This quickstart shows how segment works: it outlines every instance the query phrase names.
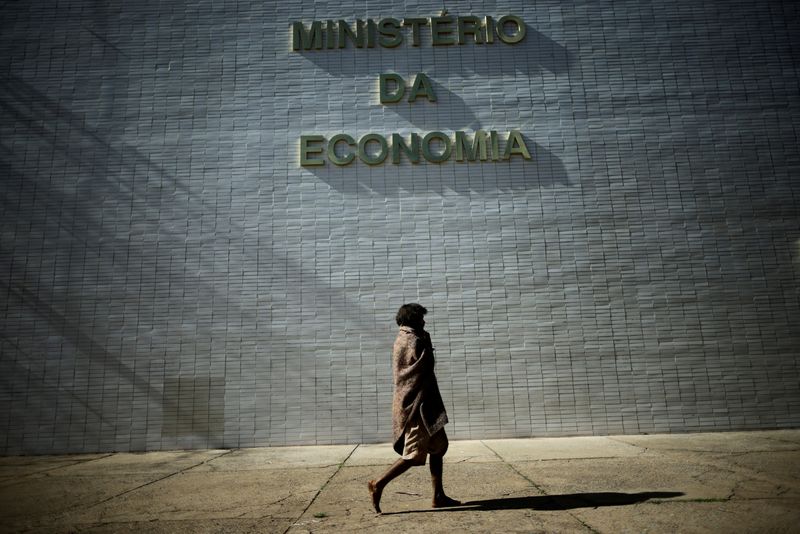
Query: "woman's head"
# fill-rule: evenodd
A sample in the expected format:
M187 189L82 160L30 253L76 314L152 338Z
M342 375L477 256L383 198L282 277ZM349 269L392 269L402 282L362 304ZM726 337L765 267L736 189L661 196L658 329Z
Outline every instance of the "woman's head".
M427 314L427 309L421 305L416 303L409 303L401 306L397 312L396 319L398 326L406 326L414 328L420 328L424 327L424 315Z

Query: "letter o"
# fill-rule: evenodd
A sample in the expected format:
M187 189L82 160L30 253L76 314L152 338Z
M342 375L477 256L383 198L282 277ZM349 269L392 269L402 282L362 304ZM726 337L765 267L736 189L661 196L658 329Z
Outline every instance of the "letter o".
M514 44L523 40L526 34L526 27L521 18L514 15L506 15L499 19L496 26L497 35L501 41L507 44ZM510 35L505 33L505 23L512 22L516 25L517 29L514 33Z
M445 133L436 131L426 134L422 141L422 149L425 159L433 163L441 163L449 159L451 154L452 146L451 140ZM444 149L441 154L436 154L431 151L430 146L430 142L434 139L439 139L444 145Z
M360 160L369 165L377 165L382 163L388 155L388 145L386 140L382 135L372 133L363 136L358 143L358 156ZM367 152L366 149L367 144L372 141L377 142L380 146L380 150L378 154L374 156L370 156Z
M337 134L330 139L327 148L327 154L330 161L336 165L341 166L348 165L355 159L355 152L349 152L340 157L336 154L335 147L337 143L341 141L350 146L355 146L356 144L355 140L350 136L346 134Z

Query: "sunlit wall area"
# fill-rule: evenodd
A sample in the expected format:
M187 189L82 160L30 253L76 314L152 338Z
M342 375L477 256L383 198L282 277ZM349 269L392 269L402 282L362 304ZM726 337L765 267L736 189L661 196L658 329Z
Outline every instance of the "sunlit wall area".
M390 357L396 308L409 301L425 304L453 439L758 429L800 427L800 148L800 4L788 1L628 2L595 1L299 2L135 2L0 2L0 454L86 452L390 441L392 383Z

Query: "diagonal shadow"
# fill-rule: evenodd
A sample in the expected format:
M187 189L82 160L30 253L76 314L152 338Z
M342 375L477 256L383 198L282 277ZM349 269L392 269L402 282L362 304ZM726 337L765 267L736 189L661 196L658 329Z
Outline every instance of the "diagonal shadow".
M395 113L410 124L421 129L434 130L440 128L444 124L453 129L465 129L476 130L482 128L479 120L469 105L461 98L441 83L435 80L430 80L437 98L436 104L430 102L423 98L421 102L409 103L406 96L401 102L385 105L386 109ZM413 81L413 76L408 77Z
M685 495L685 492L663 491L648 491L635 493L611 492L596 492L550 495L515 497L470 501L456 507L422 510L412 510L384 513L384 515L431 512L477 510L486 511L527 509L549 511L567 510L579 508L590 508L631 505L640 503L653 499L667 499Z
M47 319L49 325L64 338L70 340L77 349L88 355L92 359L99 359L109 366L114 368L119 375L136 388L146 393L150 399L161 400L161 394L150 382L138 374L130 367L124 363L120 357L114 354L91 336L87 334L77 321L70 320L65 313L59 312L53 304L39 297L34 291L23 285L13 286L7 284L5 280L0 279L0 288L9 298L13 298L26 303L35 311L38 316ZM6 338L5 332L0 332L0 336Z
M258 236L259 250L243 245L253 232L228 216L226 231L212 234L183 230L179 222L197 223L208 214L217 214L219 207L159 164L157 158L110 129L92 125L85 115L71 110L61 100L22 78L6 72L0 78L0 122L11 135L0 139L0 226L4 230L0 255L0 315L5 305L35 317L53 339L58 337L76 349L75 362L103 365L105 380L117 376L120 384L130 384L160 411L170 396L163 379L146 373L150 360L166 361L168 344L177 339L185 344L202 343L204 311L222 301L223 313L214 312L213 327L241 319L233 328L258 330L270 343L280 346L288 353L301 353L301 346L292 336L273 327L268 319L258 323L236 297L230 297L207 275L209 265L190 261L190 249L200 254L239 246L257 277L268 277L272 268L299 274L302 280L314 280L314 287L328 299L346 303L351 310L361 305L349 293L333 285L317 286L317 273L264 236ZM51 382L48 374L34 373L27 364L36 352L25 344L42 338L36 334L19 339L13 322L0 321L0 395L12 395L14 379L66 395L63 402L39 395L33 401L68 407L80 404L109 429L119 419L112 408L102 408L102 401L67 382ZM99 291L118 302L131 302L150 279L158 279L168 291L138 298L137 311L124 317L124 330L136 332L121 341L145 347L141 340L151 340L150 348L131 353L120 347L121 330L102 336L106 326L101 316L81 316L82 310L103 299L82 290L89 281L113 270L125 280L103 284ZM147 313L166 302L174 316L181 317L181 331L153 326ZM70 259L58 265L59 284L39 278L35 266L57 256ZM300 297L300 288L290 288L283 296L264 298L265 309L274 302L289 307ZM73 259L78 253L96 259L97 272L84 278ZM39 236L47 245L40 250L28 251L29 234ZM351 321L360 330L375 329L364 313ZM153 261L157 246L171 257L168 266ZM6 427L17 428L25 414L16 410ZM41 165L27 163L25 154L38 153ZM60 369L74 364L60 350ZM300 363L293 359L289 372L299 373ZM264 389L268 393L280 383L272 380ZM0 440L7 451L14 437ZM163 429L164 420L154 419L153 427ZM114 436L113 430L103 431L104 436ZM106 206L98 216L97 204ZM183 261L184 269L171 268ZM204 446L221 446L216 440ZM195 326L196 334L185 328Z

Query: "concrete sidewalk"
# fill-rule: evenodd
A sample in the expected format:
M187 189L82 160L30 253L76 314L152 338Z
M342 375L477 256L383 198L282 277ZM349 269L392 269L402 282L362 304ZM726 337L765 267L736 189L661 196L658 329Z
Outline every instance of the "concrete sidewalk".
M800 430L700 434L463 441L452 442L445 463L445 487L450 495L465 502L460 508L430 510L430 481L427 467L414 468L387 487L382 500L383 516L372 511L365 483L383 472L396 457L389 445L325 446L34 457L0 457L0 529L4 532L353 532L364 530L383 532L721 532L800 532Z

